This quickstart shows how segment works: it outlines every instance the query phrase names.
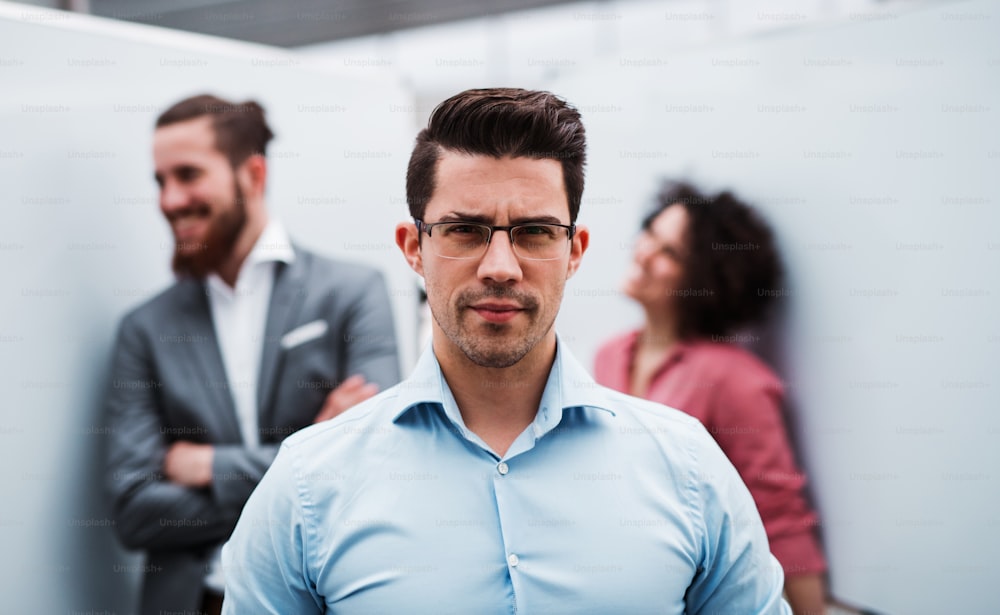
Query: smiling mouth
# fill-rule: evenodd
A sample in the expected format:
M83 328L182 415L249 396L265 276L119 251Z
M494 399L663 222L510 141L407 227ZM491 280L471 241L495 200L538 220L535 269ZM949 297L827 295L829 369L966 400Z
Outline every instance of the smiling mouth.
M171 224L175 224L187 220L203 219L209 217L210 211L208 205L197 205L169 213L166 217Z
M171 227L176 238L181 239L189 238L198 234L206 225L206 221L199 219L186 219L175 222Z
M175 212L167 216L168 220L175 235L180 236L188 235L202 226L209 218L210 212L208 206L202 206L178 212Z

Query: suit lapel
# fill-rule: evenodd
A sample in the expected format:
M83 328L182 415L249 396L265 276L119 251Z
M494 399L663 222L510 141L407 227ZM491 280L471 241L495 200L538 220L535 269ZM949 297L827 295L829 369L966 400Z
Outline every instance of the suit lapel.
M206 417L215 423L223 433L228 434L236 443L242 439L236 415L234 402L229 390L228 381L216 332L212 321L211 310L206 290L202 283L194 280L187 280L188 291L183 312L183 325L185 332L190 334L194 340L207 340L203 343L194 343L184 344L191 358L191 362L196 368L197 379L203 383L202 388L208 398Z
M272 398L280 369L282 350L280 345L282 336L289 331L298 315L304 299L306 274L308 270L308 254L295 247L295 259L289 264L279 263L270 301L258 377L258 407L259 425L272 427L274 413Z

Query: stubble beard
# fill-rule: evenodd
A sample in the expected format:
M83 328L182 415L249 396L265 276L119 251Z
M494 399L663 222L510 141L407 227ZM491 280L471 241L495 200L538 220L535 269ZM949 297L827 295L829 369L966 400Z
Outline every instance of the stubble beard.
M457 298L453 309L439 315L432 310L432 314L441 329L452 343L476 366L491 368L505 368L513 366L526 356L544 337L551 328L552 322L545 324L539 322L539 302L534 296L501 286L493 286L484 291L463 291ZM469 316L470 306L482 300L489 298L515 300L524 310L523 314L529 321L524 335L517 336L511 325L506 323L484 323L480 325L486 332L472 331L466 320Z
M234 179L234 205L232 209L220 215L211 222L203 243L192 252L184 250L180 244L176 244L172 260L172 268L176 275L203 279L210 273L217 270L230 255L247 222L246 206L243 192Z

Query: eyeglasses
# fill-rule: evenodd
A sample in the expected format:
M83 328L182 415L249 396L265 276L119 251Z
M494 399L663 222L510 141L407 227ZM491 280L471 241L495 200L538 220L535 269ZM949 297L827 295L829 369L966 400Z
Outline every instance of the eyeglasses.
M555 260L565 255L575 232L575 225L536 223L502 226L462 221L426 223L420 220L414 220L418 230L427 233L435 253L443 258L456 259L466 259L481 258L485 253L495 231L507 232L515 255L525 260Z

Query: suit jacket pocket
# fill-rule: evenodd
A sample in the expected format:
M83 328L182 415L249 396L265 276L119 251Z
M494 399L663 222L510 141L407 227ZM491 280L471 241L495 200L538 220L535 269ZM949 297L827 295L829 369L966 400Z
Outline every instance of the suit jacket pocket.
M319 338L326 334L329 329L327 321L319 319L302 325L283 335L280 341L281 348L286 351L294 348L308 342Z

